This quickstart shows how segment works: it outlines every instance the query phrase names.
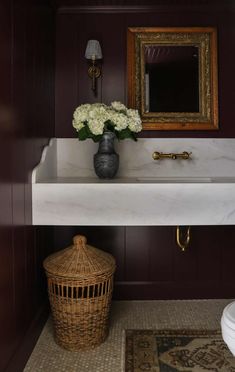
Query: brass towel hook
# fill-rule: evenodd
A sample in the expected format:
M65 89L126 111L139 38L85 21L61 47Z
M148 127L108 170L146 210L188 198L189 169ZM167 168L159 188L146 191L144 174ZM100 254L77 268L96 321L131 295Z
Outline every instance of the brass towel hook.
M184 240L182 243L181 240L182 232L180 230L180 226L177 226L176 233L176 238L178 246L180 247L182 252L184 252L188 246L190 242L190 226L188 226L186 233L186 235Z

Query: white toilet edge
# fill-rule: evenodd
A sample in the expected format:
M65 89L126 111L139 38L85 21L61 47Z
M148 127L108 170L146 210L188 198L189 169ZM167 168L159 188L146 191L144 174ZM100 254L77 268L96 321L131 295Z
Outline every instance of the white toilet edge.
M235 318L230 316L231 311L231 307L233 307L234 309L235 311L235 305L235 301L234 301L230 303L224 308L221 320L223 319L224 323L228 326L235 331ZM234 310L234 314L235 312Z
M232 341L231 343L231 338L230 340L229 336L225 335L221 335L223 336L223 339L228 348L233 355L235 356L235 342Z

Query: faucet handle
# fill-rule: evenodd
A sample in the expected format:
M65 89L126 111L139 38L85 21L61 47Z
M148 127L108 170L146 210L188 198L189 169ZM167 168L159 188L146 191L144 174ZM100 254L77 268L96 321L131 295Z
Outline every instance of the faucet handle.
M158 160L164 158L169 158L174 160L177 159L185 159L183 160L189 159L192 152L189 152L191 153L185 151L182 153L165 153L154 151L152 155L152 157L154 160Z
M155 160L157 160L161 158L161 154L159 152L155 151L154 151L152 155L152 158Z

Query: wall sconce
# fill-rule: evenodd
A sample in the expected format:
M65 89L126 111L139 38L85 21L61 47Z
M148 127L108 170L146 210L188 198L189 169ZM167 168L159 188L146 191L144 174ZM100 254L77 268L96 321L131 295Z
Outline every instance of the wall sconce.
M89 40L87 43L85 54L85 58L89 60L91 60L92 64L89 68L88 70L88 74L89 76L92 80L92 89L95 94L96 92L96 79L100 77L101 73L101 69L96 65L96 60L102 59L102 52L101 47L99 41L95 40Z

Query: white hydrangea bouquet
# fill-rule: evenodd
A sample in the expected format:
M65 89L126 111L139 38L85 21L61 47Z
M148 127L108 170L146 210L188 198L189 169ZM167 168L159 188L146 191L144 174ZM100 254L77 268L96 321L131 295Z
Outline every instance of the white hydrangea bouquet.
M130 138L136 141L136 134L142 130L141 118L140 117L137 110L132 109L128 109L125 105L117 101L113 101L110 106L101 103L87 104L83 104L76 108L73 115L73 121L72 123L78 134L78 140L84 140L90 137L95 142L99 141L105 131L111 131L115 133L116 137L120 140L127 138Z

